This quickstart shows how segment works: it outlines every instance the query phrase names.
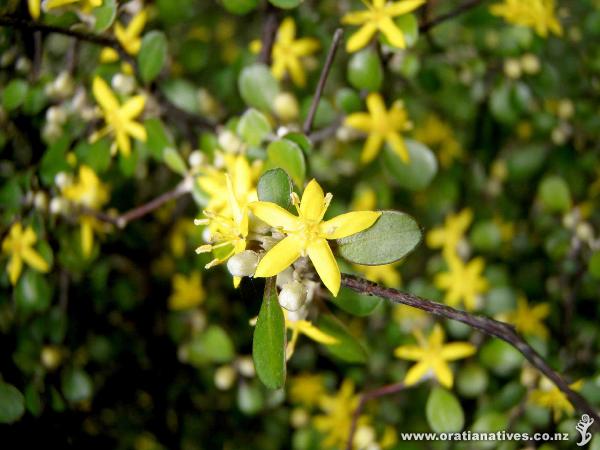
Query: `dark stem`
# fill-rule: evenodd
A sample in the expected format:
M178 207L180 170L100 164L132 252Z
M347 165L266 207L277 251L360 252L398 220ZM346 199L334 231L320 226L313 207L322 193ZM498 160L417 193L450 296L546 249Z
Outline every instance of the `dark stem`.
M426 22L422 23L419 27L419 31L423 33L428 31L432 28L447 20L451 19L479 5L483 0L468 0L463 3L459 5L455 8L446 13L440 15Z
M579 411L589 414L595 421L594 425L600 427L600 418L594 409L582 396L571 389L566 381L548 365L544 359L521 337L511 325L487 317L475 315L438 303L390 288L386 288L364 279L352 275L342 274L342 285L362 294L384 298L396 303L402 304L423 310L436 316L461 322L488 335L500 338L521 352L530 363L549 379L566 395L569 400Z
M34 43L34 51L33 64L31 73L32 81L36 82L40 74L42 62L43 54L43 48L42 35L40 31L36 31L33 35Z
M367 402L382 396L389 395L399 392L405 388L404 382L401 382L388 385L372 390L366 392L362 394L360 401L356 409L353 411L351 424L346 450L352 450L354 437L357 428L358 420Z
M322 69L315 93L313 97L309 112L303 126L303 130L305 134L309 134L312 128L314 117L330 71L339 45L343 35L343 29L339 28L334 33L332 42L327 55L325 63Z
M279 25L279 21L276 8L269 3L267 5L267 16L263 28L261 39L261 48L258 61L266 65L270 65L271 63L272 50L274 45Z

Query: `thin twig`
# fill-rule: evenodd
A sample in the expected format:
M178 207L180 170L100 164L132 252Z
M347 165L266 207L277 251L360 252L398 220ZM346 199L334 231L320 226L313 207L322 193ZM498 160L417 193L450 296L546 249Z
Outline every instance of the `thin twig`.
M426 22L419 25L419 31L423 33L428 31L432 28L447 20L451 19L479 5L483 0L468 0L463 3L459 5L454 9L446 13L440 15Z
M261 48L258 61L266 65L270 65L271 63L273 45L274 45L279 25L279 20L276 8L269 3L267 5L267 16L263 28L261 39Z
M366 405L367 402L376 398L393 394L399 392L405 388L404 382L399 382L368 391L362 394L357 408L353 411L351 424L346 450L352 450L354 437L357 427L359 418Z
M321 97L332 65L339 45L343 35L343 29L339 28L334 33L332 42L327 55L325 63L322 69L315 93L313 97L309 112L303 126L303 130L305 134L310 133L319 102Z
M486 317L471 314L454 308L393 289L384 287L369 281L352 275L342 274L342 284L361 294L380 297L391 301L423 310L437 316L461 322L486 334L503 340L521 352L528 361L555 384L567 397L572 404L579 410L590 415L595 421L594 425L600 427L600 418L594 409L582 396L571 389L566 381L548 365L542 357L519 335L511 325Z

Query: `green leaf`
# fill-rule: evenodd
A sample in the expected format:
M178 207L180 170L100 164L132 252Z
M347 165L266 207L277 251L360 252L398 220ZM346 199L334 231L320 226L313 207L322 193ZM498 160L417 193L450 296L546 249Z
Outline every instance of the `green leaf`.
M21 79L12 79L4 89L2 96L2 103L7 112L15 109L19 107L24 101L26 97L28 90L28 86L27 82Z
M253 359L258 377L268 388L275 389L282 387L285 382L286 372L285 349L285 322L283 313L278 301L275 278L269 278L265 286L265 293L258 317L253 339Z
M278 81L276 80L267 66L262 64L254 64L243 69L240 74L238 81L238 87L242 98L248 105L259 109L265 111L271 110L274 101L280 90Z
M189 81L182 79L170 79L160 84L160 87L166 97L178 107L186 111L194 114L199 112L199 108L197 87Z
M172 170L180 175L185 176L187 172L186 164L182 158L179 154L174 148L169 147L164 149L163 155L163 159L166 165Z
M47 98L42 85L36 86L29 89L23 103L23 112L28 115L34 115L39 114L46 105L47 101Z
M163 68L167 55L167 41L163 32L157 31L151 31L144 36L140 50L137 58L140 74L143 81L147 83L155 79Z
M499 339L493 338L486 342L479 350L478 356L483 366L487 368L494 373L501 376L507 376L522 366L523 362L523 356L519 351L504 341Z
M26 387L25 392L25 405L28 411L33 415L37 417L41 414L43 407L42 400L40 394L33 383L31 383Z
M415 45L418 39L419 33L419 27L417 17L413 14L406 14L396 17L395 22L402 32L404 36L406 43L407 47L411 47Z
M150 154L157 160L162 160L164 151L165 149L174 145L171 135L169 134L161 120L157 118L150 118L145 121L144 124L147 134L146 146Z
M371 48L366 48L354 54L351 58L348 64L348 80L353 87L360 90L364 89L370 91L378 91L382 84L384 78L382 65L379 57L376 51Z
M420 242L422 234L417 222L410 215L397 211L383 211L378 220L369 228L359 233L337 240L338 246L338 254L345 259L356 264L371 265L380 265L389 264L403 258L412 251Z
M261 113L255 109L251 108L245 112L240 119L237 126L237 132L247 144L254 147L259 146L272 130L271 126L267 118Z
M306 173L306 165L304 155L299 145L289 140L283 139L270 143L267 149L267 167L274 168L278 167L283 169L286 173L290 175L292 179L297 186L303 186Z
M201 334L194 336L187 346L189 361L192 365L200 367L212 363L217 363L221 364L229 362L235 357L235 351L231 339L224 329L215 325L210 326Z
M43 275L31 269L26 269L22 274L15 288L15 295L16 305L19 310L26 314L34 312L40 312L45 310L50 306L51 296L51 290L50 286Z
M10 384L0 382L0 423L8 424L13 423L21 418L25 411L24 402L24 398L20 391L17 388Z
M341 309L349 313L360 317L369 315L379 306L382 301L380 298L371 296L363 295L357 293L348 288L342 287L337 297L331 297L330 300Z
M267 171L262 175L258 182L257 187L258 199L261 201L265 201L275 203L283 208L288 209L291 204L292 183L290 178L284 170L279 168L275 168Z
M275 6L276 6L283 9L290 9L295 7L299 5L303 0L269 0L269 2Z
M440 387L435 387L430 393L426 405L426 414L427 420L432 430L438 433L445 433L460 432L464 425L464 413L461 405L457 398L450 392Z
M70 139L68 135L64 134L46 150L41 160L40 167L40 174L42 182L47 186L52 186L54 183L54 179L57 174L62 171L67 171L70 167L66 160L66 153L70 145Z
M545 209L550 212L565 212L569 210L571 206L571 196L568 184L559 176L548 176L542 180L539 186L538 193L540 200Z
M421 143L407 138L404 139L410 157L410 161L406 163L394 152L386 146L384 154L383 162L398 184L407 189L413 191L417 191L422 190L428 186L436 174L438 169L437 161L433 152L427 147Z
M65 398L69 401L74 403L84 401L91 398L93 391L93 384L89 375L81 369L68 370L63 376L62 381L62 391Z
M258 4L258 0L222 0L223 5L226 10L234 14L242 15L247 13L255 9Z
M296 144L301 148L306 155L310 155L313 149L311 142L305 134L297 132L289 132L283 136L283 139L294 142Z
M364 347L348 330L345 325L332 315L322 314L317 321L317 327L325 333L337 339L338 343L325 346L326 350L333 356L347 362L354 363L366 363L368 356Z
M600 251L595 251L590 258L588 264L588 270L591 276L596 279L600 279Z
M104 0L101 6L95 8L92 13L95 18L94 29L97 32L102 32L107 30L113 23L116 17L117 11L117 7L116 0Z
M105 172L109 167L112 159L110 150L111 144L109 139L103 138L93 143L89 143L86 141L81 141L76 147L74 151L77 157L78 162L89 166L98 174Z

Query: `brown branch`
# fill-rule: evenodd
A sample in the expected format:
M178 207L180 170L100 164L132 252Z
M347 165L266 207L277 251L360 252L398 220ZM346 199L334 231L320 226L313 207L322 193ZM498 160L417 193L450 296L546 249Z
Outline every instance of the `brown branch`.
M363 393L358 404L357 408L353 411L351 424L346 450L352 450L354 437L357 428L358 420L368 401L387 395L393 394L399 392L405 388L404 382L401 382L388 385Z
M393 289L384 287L369 281L352 275L342 274L342 284L361 294L380 297L396 303L402 304L423 310L436 316L461 322L488 335L500 338L521 352L528 361L555 384L567 397L572 404L579 410L590 415L595 421L594 425L600 427L600 418L594 409L582 396L571 389L566 381L556 372L545 361L515 330L511 325L486 317L471 314L454 308Z
M343 29L339 28L334 33L332 42L327 55L325 63L322 69L315 93L306 119L304 123L303 130L305 134L310 133L318 106L321 97L330 71L339 45L343 35Z
M276 38L277 32L279 25L279 20L276 8L269 3L267 5L267 16L263 28L261 39L261 50L258 59L262 64L269 65L271 64L272 51Z
M485 0L468 0L463 3L459 5L455 8L446 13L440 15L430 20L419 25L419 31L423 33L427 32L432 28L469 10L477 6Z

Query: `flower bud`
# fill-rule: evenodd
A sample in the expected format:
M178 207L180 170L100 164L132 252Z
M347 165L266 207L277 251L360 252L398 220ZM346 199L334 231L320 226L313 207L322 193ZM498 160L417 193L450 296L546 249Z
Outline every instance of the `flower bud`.
M293 94L287 92L283 92L278 94L275 98L273 107L276 115L284 122L289 122L293 121L298 118L299 111L299 107L296 98Z
M585 242L587 242L593 240L594 233L593 229L589 223L587 222L582 222L577 225L576 230L576 234L578 238Z
M188 158L188 162L190 166L190 167L194 168L198 167L203 164L203 163L205 159L204 155L201 151L197 150L191 152Z
M67 118L66 114L64 110L61 106L53 106L48 108L46 112L46 120L51 123L58 125L62 125L66 122Z
M304 306L300 308L296 311L288 311L286 319L290 322L295 322L306 319L306 318L308 314L308 309L305 304Z
M276 282L277 286L281 288L288 283L290 283L294 281L293 276L294 270L291 265L277 275L276 278Z
M242 149L243 145L242 141L232 132L228 130L226 130L219 133L218 140L219 145L225 152L230 153L238 153Z
M235 371L231 365L226 365L220 367L216 369L214 376L214 382L216 387L221 390L226 390L230 389L235 381L236 375Z
M290 421L291 425L295 428L301 428L308 424L310 417L306 409L302 408L294 408L291 413L290 417Z
M251 250L247 250L231 256L227 262L227 267L230 273L234 276L241 277L253 275L259 262L259 258L257 253Z
M243 356L238 359L237 363L237 367L241 375L249 378L255 376L255 370L254 363L251 357Z
M48 198L45 192L41 191L37 191L34 196L33 203L36 209L41 210L43 211L47 209L48 205Z
M568 99L564 99L559 102L558 107L557 113L559 118L567 120L572 117L574 113L574 106L572 101Z
M511 58L504 61L504 72L506 76L513 79L518 79L521 75L521 66L518 60Z
M49 207L50 213L55 215L59 214L64 211L65 207L65 203L63 199L59 197L54 197L50 202Z
M304 285L297 281L292 281L292 282L285 284L279 294L279 303L281 307L289 311L298 311L304 304L306 300L307 291Z
M527 53L522 56L520 61L522 70L527 74L532 75L538 73L540 69L540 62L537 56L531 53Z
M71 176L64 172L58 172L55 176L54 181L57 187L59 187L61 190L67 186L71 184Z
M31 69L31 63L29 59L25 57L22 56L17 59L16 64L15 66L17 71L21 73L26 73L30 71Z
M367 425L362 425L357 428L354 438L354 443L357 448L364 448L373 443L376 439L375 432L373 428Z
M118 73L111 78L111 84L114 90L124 95L130 94L134 91L135 87L135 81L133 77L129 76L119 73Z
M62 128L56 124L51 122L47 122L44 126L42 130L42 136L45 141L50 143L55 141L62 136L63 132Z
M46 369L53 370L57 368L60 364L62 360L62 355L60 349L54 346L46 346L42 349L40 357L42 364Z

